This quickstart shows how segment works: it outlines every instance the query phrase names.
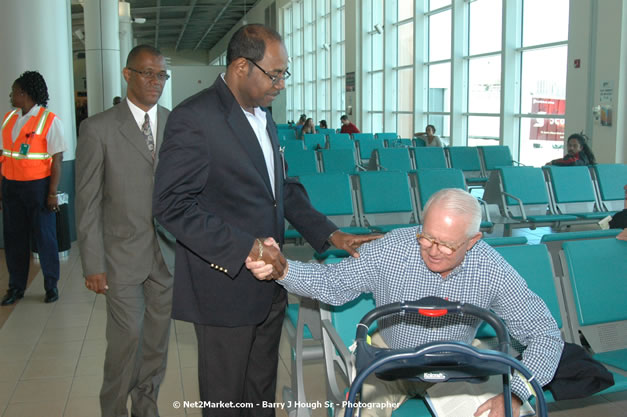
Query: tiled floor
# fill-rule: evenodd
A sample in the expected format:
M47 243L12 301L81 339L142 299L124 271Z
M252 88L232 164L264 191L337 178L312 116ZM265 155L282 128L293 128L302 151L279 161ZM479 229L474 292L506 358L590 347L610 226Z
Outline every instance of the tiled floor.
M0 326L3 315L6 319L0 330L0 417L99 417L98 393L102 382L105 342L105 301L103 296L97 296L85 289L78 253L74 246L68 258L62 262L62 277L59 283L60 301L49 305L43 303L43 278L36 268L33 272L34 278L24 298L14 307L0 307ZM200 409L173 408L174 401L194 401L198 399L196 359L197 355L195 336L192 325L173 320L171 332L167 374L160 391L159 404L161 417L200 416ZM623 393L576 401L563 402L551 406L551 417L611 417L626 416L627 394ZM305 378L307 401L325 401L325 372L320 361L305 365ZM281 403L283 387L290 384L290 344L284 337L281 343L277 391L277 401ZM286 248L288 257L307 260L313 252L306 246ZM3 257L0 261L0 291L4 292L7 282ZM537 243L542 231L527 231L514 231L525 234L532 243ZM314 417L327 416L323 407L313 412ZM286 417L288 413L279 409L276 414L280 417Z

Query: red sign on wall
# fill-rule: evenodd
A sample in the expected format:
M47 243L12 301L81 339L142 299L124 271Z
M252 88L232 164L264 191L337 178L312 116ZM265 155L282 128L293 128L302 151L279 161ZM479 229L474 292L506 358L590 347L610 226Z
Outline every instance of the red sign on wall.
M539 140L564 141L564 119L546 118L533 118L530 122L530 140ZM537 114L565 114L565 109L566 101L563 99L541 98L532 98L532 107L531 112Z

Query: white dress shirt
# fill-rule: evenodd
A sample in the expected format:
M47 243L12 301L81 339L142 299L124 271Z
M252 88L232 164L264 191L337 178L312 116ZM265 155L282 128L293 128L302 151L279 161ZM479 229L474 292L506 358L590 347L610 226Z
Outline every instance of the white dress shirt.
M259 107L254 107L254 114L250 113L240 106L256 136L262 150L266 165L273 195L276 196L275 190L274 161L272 145L267 129L267 123L266 112ZM221 75L223 81L226 82L223 72Z
M134 104L127 97L126 99L132 114L141 132L145 119L145 114L147 113L149 115L150 123L151 130L155 141L155 146L156 148L157 128L157 110L158 106L155 105L146 112Z

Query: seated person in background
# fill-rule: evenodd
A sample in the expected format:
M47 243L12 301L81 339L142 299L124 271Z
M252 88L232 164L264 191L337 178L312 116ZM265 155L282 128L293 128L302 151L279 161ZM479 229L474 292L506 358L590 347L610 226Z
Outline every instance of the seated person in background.
M414 137L417 137L425 141L425 145L428 147L443 147L442 143L439 137L435 135L436 129L434 125L428 124L425 129L425 132L420 132L414 133Z
M119 96L117 96L113 98L113 104L114 106L120 103L121 101L121 97Z
M511 335L526 347L522 362L543 386L553 379L564 345L557 325L543 300L530 290L521 276L491 247L480 239L481 210L476 198L465 191L457 189L444 189L433 195L425 206L424 226L399 229L390 232L380 239L363 245L359 250L359 257L349 258L338 264L326 265L289 261L283 272L274 270L272 265L247 259L246 265L258 279L275 279L289 291L303 296L315 298L332 305L342 305L356 298L362 293L373 293L377 306L408 300L415 300L430 296L437 296L448 300L473 304L493 311L504 320ZM429 342L449 340L471 343L482 320L468 317L427 318L423 316L406 314L403 318L393 316L378 322L379 332L373 336L373 344L387 346L394 349L413 348ZM422 395L428 385L406 381L384 382L371 375L364 386L362 402L381 403L386 401L401 403L414 395ZM511 380L513 416L519 417L522 400L527 400L531 394L521 376L515 375ZM482 404L475 415L491 410L490 417L504 416L504 396L499 394ZM362 416L391 415L393 408L362 409ZM273 245L272 239L266 239L265 245Z
M547 165L566 166L584 166L596 164L596 160L594 155L587 143L587 137L581 133L579 134L573 134L569 136L567 143L567 155L563 158L553 160L547 163Z
M301 114L299 119L297 123L296 124L297 127L302 126L304 125L307 119L307 115L305 114Z
M307 134L313 134L317 133L312 118L307 118L303 126L298 135L298 139L304 139L304 135Z
M341 128L340 133L347 133L352 134L357 133L361 133L359 129L356 126L356 125L351 122L347 116L348 115L342 115L341 118L341 123L342 127Z
M320 120L319 125L320 128L323 129L328 129L327 123L326 120L322 119L324 120Z
M609 224L611 228L623 228L623 231L617 235L616 239L627 241L627 185L624 186L625 195L625 199L624 208L622 211L615 214Z

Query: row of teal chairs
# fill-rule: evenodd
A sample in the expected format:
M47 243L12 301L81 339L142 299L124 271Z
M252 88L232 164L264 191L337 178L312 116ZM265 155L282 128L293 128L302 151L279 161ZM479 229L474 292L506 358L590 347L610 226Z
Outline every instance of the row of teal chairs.
M555 233L548 241L559 245L561 274L557 273L546 245L516 245L496 247L497 251L517 270L526 281L528 286L544 300L559 326L564 340L584 346L614 374L615 385L599 393L604 394L627 390L627 311L624 307L624 296L627 292L627 242L617 240L611 235L601 237L596 230L575 235L570 233ZM322 344L326 373L327 398L331 403L344 401L345 390L352 380L353 358L349 350L355 335L355 327L365 313L375 307L371 294L365 294L355 300L342 306L320 305L319 317L300 317L293 315L285 320L302 324L304 319L323 333L315 335L315 341ZM427 404L420 398L413 398L393 413L393 417L416 416L431 416ZM476 337L490 339L494 334L481 326ZM544 396L549 403L556 401L549 391L545 391ZM328 258L325 263L339 263L340 258ZM305 390L301 384L300 398L304 404ZM295 415L309 415L306 410L297 410ZM329 410L329 415L333 415L335 410Z
M550 226L558 228L574 224L596 223L600 220L621 210L624 205L624 187L627 176L627 164L599 164L590 167L582 166L565 167L547 166L542 168L530 167L499 167L492 172L482 197L489 206L493 221L504 224L506 235L514 228L525 227Z
M384 233L396 228L421 223L424 216L424 207L431 195L444 188L453 188L466 189L462 171L453 168L443 169L422 169L408 173L399 171L366 171L351 175L340 173L330 173L299 176L300 181L306 189L312 205L319 211L327 216L346 233L365 234L375 231ZM484 208L484 221L481 225L483 231L491 231L493 224L490 220L488 209ZM286 241L298 241L302 236L289 226L286 232Z
M321 147L319 151L302 149L300 142L293 146L285 147L286 160L290 166L289 175L297 176L302 173L310 174L316 172L341 172L352 173L358 170L390 170L407 171L425 168L457 168L462 170L468 186L472 186L485 184L490 173L500 166L514 166L508 146L469 147L465 146L444 148L430 147L400 147L394 148L384 147L382 142L376 140L365 142L345 139L345 146L334 146L327 149Z

